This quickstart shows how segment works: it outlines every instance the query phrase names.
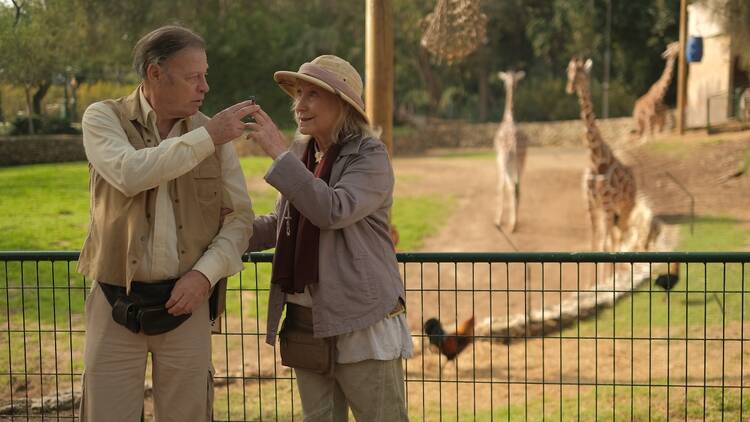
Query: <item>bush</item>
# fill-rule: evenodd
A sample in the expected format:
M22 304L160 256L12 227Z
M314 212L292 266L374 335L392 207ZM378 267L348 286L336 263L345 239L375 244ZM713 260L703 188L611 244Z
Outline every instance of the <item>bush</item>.
M14 136L21 135L26 135L30 134L29 129L29 120L27 116L16 116L11 122L11 129L9 134ZM42 133L42 120L39 116L35 115L32 118L34 130L35 133Z
M577 95L568 95L565 90L566 80L562 78L531 78L519 82L515 99L516 121L547 121L574 120L579 118L580 112ZM610 84L609 97L609 117L622 117L630 115L635 96L629 93L625 85L619 80L612 80ZM595 114L598 118L602 118L602 84L594 79L591 83L592 100ZM498 102L501 108L503 108L502 102Z
M65 118L34 115L32 118L35 134L77 134L81 132L70 125L72 123ZM11 123L10 135L29 135L29 119L25 116L17 116Z

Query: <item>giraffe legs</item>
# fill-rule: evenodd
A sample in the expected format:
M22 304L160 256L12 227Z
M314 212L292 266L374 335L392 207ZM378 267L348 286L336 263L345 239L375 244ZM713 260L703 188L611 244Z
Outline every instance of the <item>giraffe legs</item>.
M520 201L520 179L523 168L525 164L525 140L521 150L517 148L512 151L506 168L507 170L505 180L506 188L505 193L508 197L510 203L508 209L508 218L506 230L511 232L515 231L517 224L518 209Z
M497 200L496 217L494 221L496 227L499 229L501 228L501 224L504 207L504 199L505 187L507 176L505 170L504 157L498 156L498 169L497 192Z
M505 230L511 232L515 231L518 203L518 193L519 193L517 184L513 181L511 177L506 177L505 186L505 194L509 198L508 213L508 217L506 223Z
M657 133L663 133L666 122L666 111L662 110L659 110L656 115L655 115L653 120L652 127L655 128Z
M616 216L613 212L608 212L604 219L604 241L603 250L609 252L616 252L619 250L621 235L620 231L616 223Z
M633 114L633 118L635 121L636 127L630 132L633 134L634 140L638 140L642 138L643 135L646 128L645 120L648 118L642 104L637 101L634 107Z
M653 131L654 127L653 122L654 116L652 115L647 115L644 120L645 126L644 131L644 135L648 137L648 138L652 138L653 136Z
M639 116L637 119L636 139L640 139L643 135L645 130L645 126L644 120L642 116Z
M515 231L516 223L516 216L518 204L518 193L517 186L507 174L503 174L498 181L498 194L495 224L497 228L509 232ZM507 207L507 211L505 224L502 224L502 217Z
M632 206L627 206L622 208L619 214L612 214L616 217L613 222L613 228L616 228L613 234L613 252L619 252L622 245L622 239L630 234L631 226L630 228L631 216L633 210Z
M592 251L602 251L604 248L604 241L603 220L601 211L595 204L590 191L587 191L587 197L588 211L591 223L592 232L591 239L591 245Z

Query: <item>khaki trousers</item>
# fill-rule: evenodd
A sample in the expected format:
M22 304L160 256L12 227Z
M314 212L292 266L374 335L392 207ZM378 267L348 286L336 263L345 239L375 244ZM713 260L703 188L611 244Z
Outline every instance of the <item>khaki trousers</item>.
M332 378L302 369L294 369L297 378L303 411L303 421L308 422L339 422L348 420L348 406L357 421L387 422L408 421L406 408L402 362L400 358L389 361L369 360L348 364L336 364Z
M210 326L207 303L202 306L187 320L174 330L160 335L150 336L141 333L135 334L113 320L111 315L112 309L98 284L94 283L86 301L86 335L84 361L83 391L80 412L81 422L133 422L140 421L144 400L144 383L148 353L151 352L154 407L156 421L211 421L213 391L213 382L211 358Z

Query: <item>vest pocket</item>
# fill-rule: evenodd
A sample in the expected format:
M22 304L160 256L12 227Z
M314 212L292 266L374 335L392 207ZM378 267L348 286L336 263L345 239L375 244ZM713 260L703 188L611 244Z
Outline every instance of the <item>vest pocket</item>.
M200 200L206 202L212 201L216 199L220 200L221 179L220 178L221 174L219 166L215 159L206 159L193 172L193 178L195 185L196 196Z

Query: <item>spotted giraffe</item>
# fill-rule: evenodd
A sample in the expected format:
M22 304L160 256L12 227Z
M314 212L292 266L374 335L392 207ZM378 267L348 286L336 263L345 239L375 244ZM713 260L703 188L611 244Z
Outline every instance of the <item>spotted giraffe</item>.
M513 98L515 85L526 75L523 71L498 72L498 76L504 83L506 92L504 117L494 137L494 144L496 152L498 181L497 190L497 207L495 225L500 229L512 232L516 229L517 213L520 197L520 179L524 166L528 139L525 133L518 128L514 121L513 112ZM508 212L505 226L502 225L502 218L507 199Z
M750 121L750 87L747 87L742 93L740 97L740 106L739 104L740 111L739 115L741 120L746 121Z
M577 93L581 112L581 118L584 122L586 139L590 154L590 160L583 177L583 185L592 227L592 249L596 251L618 251L623 236L627 231L631 213L635 205L636 193L636 183L632 170L623 164L616 158L611 149L602 138L597 126L589 86L589 74L592 64L590 59L584 62L582 59L574 57L569 63L567 70L568 80L566 90L568 94Z
M673 42L668 45L662 56L666 61L665 67L660 77L650 88L647 93L642 96L635 101L633 111L633 117L637 126L635 130L636 137L641 138L646 132L652 136L655 128L659 133L663 130L666 119L666 107L663 101L672 79L674 71L675 61L679 54L680 47L678 42Z

